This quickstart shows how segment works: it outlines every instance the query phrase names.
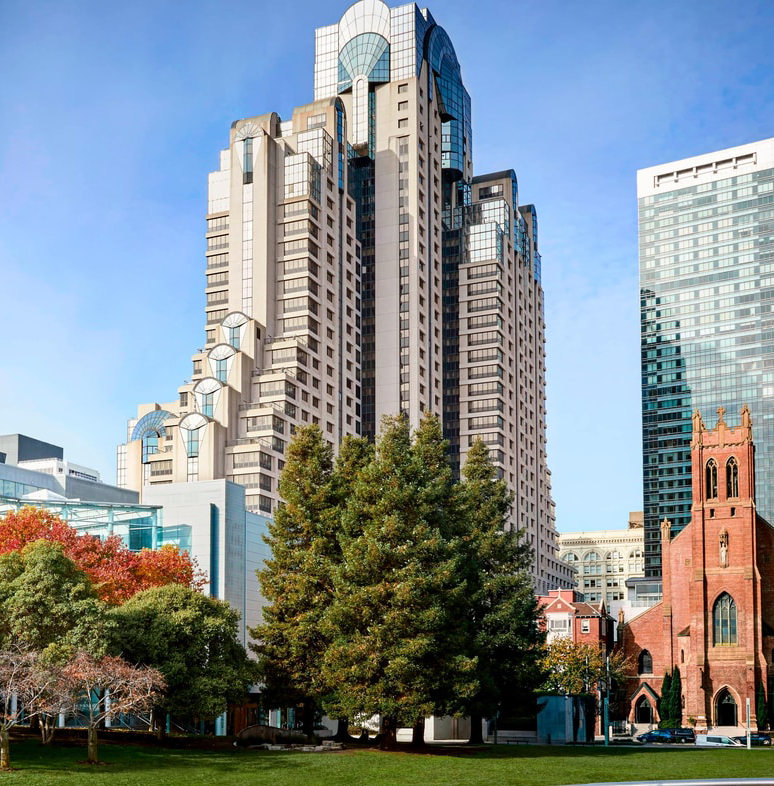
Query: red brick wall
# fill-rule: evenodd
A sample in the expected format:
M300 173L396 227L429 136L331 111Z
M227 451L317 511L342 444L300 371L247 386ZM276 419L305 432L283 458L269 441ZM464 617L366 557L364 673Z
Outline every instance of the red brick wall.
M738 723L744 723L745 699L749 696L754 716L756 683L770 671L772 637L764 636L763 618L774 631L774 530L756 517L754 502L754 450L751 439L751 429L743 413L741 426L732 430L720 419L715 429L707 431L695 417L692 450L693 500L691 524L670 541L668 528L662 528L663 602L629 621L622 629L622 645L630 662L629 697L634 698L646 681L659 694L664 672L678 666L681 672L684 698L683 723L694 717L698 729L717 724L715 700L721 689L728 689L737 703ZM735 601L737 612L737 644L716 645L713 640L713 608L717 597L727 592ZM733 456L738 464L738 496L726 496L726 462ZM637 659L644 648L653 658L653 675L637 675ZM717 493L708 495L705 469L710 458L717 464ZM725 561L721 551L721 538L728 543ZM633 720L633 704L628 717Z

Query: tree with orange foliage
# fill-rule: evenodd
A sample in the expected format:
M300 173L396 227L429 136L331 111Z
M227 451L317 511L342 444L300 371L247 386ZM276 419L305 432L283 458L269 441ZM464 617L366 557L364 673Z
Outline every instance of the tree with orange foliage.
M103 540L95 536L80 534L58 516L44 509L29 506L15 512L9 512L0 521L0 554L20 551L28 544L38 540L44 540L61 544L65 555L84 571L94 586L100 599L112 605L118 605L142 590L169 584L179 584L200 591L207 579L187 552L181 552L174 546L168 545L154 551L145 549L137 553L129 550L119 536L111 536Z

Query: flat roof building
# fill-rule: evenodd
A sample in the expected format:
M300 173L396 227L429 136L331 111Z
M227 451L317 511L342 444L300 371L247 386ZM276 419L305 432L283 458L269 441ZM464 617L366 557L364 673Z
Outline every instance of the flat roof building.
M643 469L645 530L645 576L660 577L661 520L669 519L674 536L690 522L692 493L690 440L692 412L718 413L718 422L723 421L723 412L738 413L746 403L756 426L756 502L761 516L774 521L774 323L774 139L768 139L639 170L637 177L641 304Z
M405 413L414 427L425 410L440 416L457 472L474 440L482 438L498 471L515 494L510 526L523 530L535 553L533 571L537 592L572 584L569 568L556 557L553 503L546 455L544 310L536 208L520 202L516 174L510 169L480 176L473 173L471 104L452 42L427 9L411 4L391 8L379 0L359 0L335 23L315 31L314 102L297 106L286 120L271 112L234 121L217 170L210 174L206 223L206 298L203 348L193 354L191 379L179 387L172 401L140 406L118 455L119 485L141 491L167 484L227 479L245 487L247 509L270 517L280 501L278 483L286 447L297 426L315 422L335 449L346 435L376 436L383 415Z

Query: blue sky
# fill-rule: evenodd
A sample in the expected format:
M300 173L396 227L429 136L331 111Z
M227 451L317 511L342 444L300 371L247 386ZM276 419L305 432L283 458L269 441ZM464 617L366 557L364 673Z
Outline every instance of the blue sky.
M170 400L190 371L190 356L203 342L204 224L207 173L215 169L233 120L274 110L287 117L294 106L312 100L313 28L338 21L345 3L148 2L0 0L0 342L0 433L22 432L63 445L68 459L98 468L113 482L116 444L125 440L125 423L139 402ZM766 0L713 0L484 2L443 1L430 8L455 44L473 104L474 167L478 173L515 168L523 201L537 204L546 296L548 391L548 448L559 531L625 526L628 511L641 507L639 333L635 173L639 168L774 136L774 4Z

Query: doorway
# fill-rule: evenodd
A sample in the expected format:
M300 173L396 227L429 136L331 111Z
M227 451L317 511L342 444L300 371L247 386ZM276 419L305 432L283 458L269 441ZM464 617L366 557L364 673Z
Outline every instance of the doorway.
M635 723L640 724L653 724L653 713L652 706L644 694L637 701L635 705Z
M732 695L728 689L724 688L719 693L716 700L716 726L736 726L738 717L737 710L737 705Z

